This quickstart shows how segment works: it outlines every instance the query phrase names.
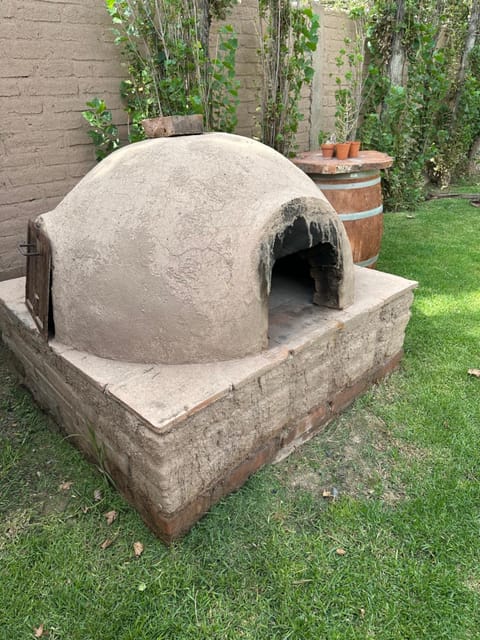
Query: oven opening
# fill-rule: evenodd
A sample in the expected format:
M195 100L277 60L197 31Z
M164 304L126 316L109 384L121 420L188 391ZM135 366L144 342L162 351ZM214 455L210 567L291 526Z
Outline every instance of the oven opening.
M312 304L315 291L315 282L310 272L311 267L305 252L299 252L280 258L275 262L272 270L271 283L271 287L269 299L269 305L271 309L277 307L278 305L288 303Z
M336 248L329 243L320 243L310 248L305 249L277 258L272 268L270 293L268 297L268 346L281 344L288 340L298 323L307 322L314 311L314 305L334 306L337 300L337 281L338 275L336 267L338 258Z
M268 307L268 337L270 345L285 339L291 327L303 317L306 321L314 313L316 305L333 308L342 308L343 251L338 235L336 226L331 220L325 220L323 224L307 223L304 217L300 216L275 236L270 244L270 265L265 264L265 278L270 286L266 286L264 290Z

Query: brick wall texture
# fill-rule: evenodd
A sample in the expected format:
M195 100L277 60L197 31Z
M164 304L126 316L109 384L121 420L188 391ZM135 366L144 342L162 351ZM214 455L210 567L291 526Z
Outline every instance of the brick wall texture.
M87 134L88 126L81 115L87 101L96 95L105 99L117 124L124 125L126 120L119 95L119 84L124 74L119 53L113 42L110 19L105 10L103 0L0 0L0 102L2 116L0 130L0 281L24 274L24 260L16 250L17 244L25 239L27 220L52 209L95 164L94 149ZM314 128L333 129L334 93L335 48L341 48L345 26L341 15L326 11L318 5L321 21L321 40L315 62L318 71L313 89L305 89L302 96L301 108L305 116L298 133L297 142L299 150L307 149L319 133ZM238 134L250 136L255 135L255 118L259 95L258 65L256 51L258 47L258 25L257 0L241 0L229 19L238 32L237 74L241 83ZM327 44L333 44L333 50L327 50Z
M118 52L112 41L111 22L101 0L0 0L0 100L2 117L0 131L0 279L15 277L24 271L24 259L17 253L16 246L26 235L26 220L54 207L95 163L93 146L86 134L88 128L81 115L87 101L95 95L104 96L119 121L124 120L118 89L122 73Z
M314 55L314 63L315 73L311 89L311 103L309 128L310 134L310 148L316 148L318 144L318 135L320 131L335 133L335 92L337 88L335 77L339 75L336 62L340 50L345 47L344 39L348 36L353 41L355 37L354 23L343 13L321 7L317 7L320 17L319 41L317 49Z

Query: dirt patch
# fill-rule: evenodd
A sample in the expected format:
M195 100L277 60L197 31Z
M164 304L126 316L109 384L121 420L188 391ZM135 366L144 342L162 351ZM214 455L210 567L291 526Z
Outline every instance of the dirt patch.
M350 411L328 426L326 430L278 465L281 469L280 474L284 483L293 490L304 490L321 497L328 496L330 500L346 495L357 498L379 497L392 504L404 498L406 494L401 471L405 464L424 459L429 454L394 437L382 420L365 409Z
M476 577L471 577L466 580L465 584L467 588L476 593L480 595L480 580Z
M8 519L2 521L0 528L0 552L11 542L15 540L29 527L31 520L31 514L29 510L20 509L19 510L15 510L10 513Z

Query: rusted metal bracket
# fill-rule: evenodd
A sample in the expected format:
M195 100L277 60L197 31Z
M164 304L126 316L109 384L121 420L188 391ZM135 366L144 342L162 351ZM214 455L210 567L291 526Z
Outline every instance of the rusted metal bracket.
M41 255L37 248L37 244L27 243L19 243L17 246L18 251L22 256L27 257L37 256Z

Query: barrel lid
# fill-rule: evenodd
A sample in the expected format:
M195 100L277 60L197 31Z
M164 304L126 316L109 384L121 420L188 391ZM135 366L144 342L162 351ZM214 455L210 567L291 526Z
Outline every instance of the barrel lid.
M384 169L393 165L393 158L382 152L372 150L360 151L358 157L344 160L323 157L321 150L315 150L301 153L292 159L294 164L308 174L346 174L359 171Z

